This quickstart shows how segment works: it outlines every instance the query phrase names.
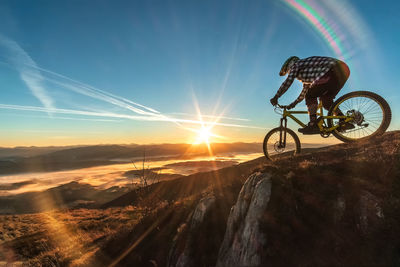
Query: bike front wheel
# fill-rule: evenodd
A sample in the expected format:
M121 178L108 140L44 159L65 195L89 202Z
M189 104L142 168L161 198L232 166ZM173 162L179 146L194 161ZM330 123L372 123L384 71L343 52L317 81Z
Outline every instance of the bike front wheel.
M391 121L391 110L389 104L380 96L372 92L366 91L355 91L342 96L334 102L328 113L328 116L333 116L341 113L352 119L349 123L353 125L352 129L340 131L340 127L332 131L332 134L338 139L345 142L352 142L369 138L383 134L389 126ZM327 119L328 125L330 128L341 123L338 119Z
M300 141L297 135L291 129L278 127L273 129L266 134L263 144L263 148L264 154L267 159L272 160L276 159L282 156L286 156L291 157L301 152L301 146Z

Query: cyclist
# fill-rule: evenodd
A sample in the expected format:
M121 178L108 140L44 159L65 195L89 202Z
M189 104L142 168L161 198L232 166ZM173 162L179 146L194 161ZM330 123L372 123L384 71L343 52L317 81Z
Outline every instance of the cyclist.
M306 127L297 130L304 134L318 134L320 131L317 125L317 117L316 113L318 108L318 96L322 102L323 107L328 110L331 106L335 97L345 84L350 74L350 70L346 63L335 58L315 56L301 59L293 55L285 61L280 71L279 76L289 75L280 87L276 94L270 101L275 107L278 103L278 98L286 92L296 78L303 83L303 89L298 98L287 107L287 109L292 109L305 98L306 103L308 110L310 121ZM341 131L354 128L351 123L347 123L339 127ZM336 115L341 116L344 115L339 111Z

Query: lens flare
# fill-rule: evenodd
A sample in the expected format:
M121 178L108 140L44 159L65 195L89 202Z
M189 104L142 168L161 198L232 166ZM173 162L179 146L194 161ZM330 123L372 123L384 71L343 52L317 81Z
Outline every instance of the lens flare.
M294 10L308 21L318 32L328 44L331 48L338 58L343 60L346 59L346 56L343 45L339 37L337 32L333 29L333 25L330 25L321 15L317 10L316 6L313 7L309 4L302 0L284 0L284 3L288 5L292 9Z

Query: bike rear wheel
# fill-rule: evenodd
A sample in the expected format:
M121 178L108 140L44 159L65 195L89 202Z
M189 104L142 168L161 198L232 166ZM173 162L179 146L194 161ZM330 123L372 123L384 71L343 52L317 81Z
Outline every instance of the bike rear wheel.
M328 113L328 116L332 116L337 115L340 111L345 115L353 119L349 122L355 127L352 129L340 131L340 127L336 129L331 133L339 140L346 142L352 142L369 138L383 134L386 131L390 124L391 118L391 110L389 104L380 96L372 92L366 91L355 91L342 96L334 102ZM339 119L327 119L328 127L332 127L340 123Z
M297 135L291 129L278 127L279 128L275 128L268 132L264 139L263 146L264 155L265 155L267 159L272 160L279 158L281 156L293 156L301 152L301 146L300 141ZM286 143L283 142L283 138L286 133Z

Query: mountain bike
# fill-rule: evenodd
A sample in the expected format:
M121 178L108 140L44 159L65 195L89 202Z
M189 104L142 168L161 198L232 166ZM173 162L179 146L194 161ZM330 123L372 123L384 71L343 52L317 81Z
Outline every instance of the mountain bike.
M381 135L387 130L391 121L391 110L389 105L382 97L375 93L367 91L355 91L344 95L339 98L333 103L326 116L323 113L322 101L318 104L317 123L321 137L328 138L331 134L338 139L344 142L354 142L370 138ZM279 127L273 129L266 134L263 144L263 150L267 159L273 159L278 155L283 155L293 156L301 152L301 144L299 138L295 132L287 127L288 118L290 118L302 127L307 126L294 115L299 114L308 114L308 111L294 111L288 110L286 106L276 105L274 110L282 116ZM346 131L344 126L349 123L353 125L352 129Z

